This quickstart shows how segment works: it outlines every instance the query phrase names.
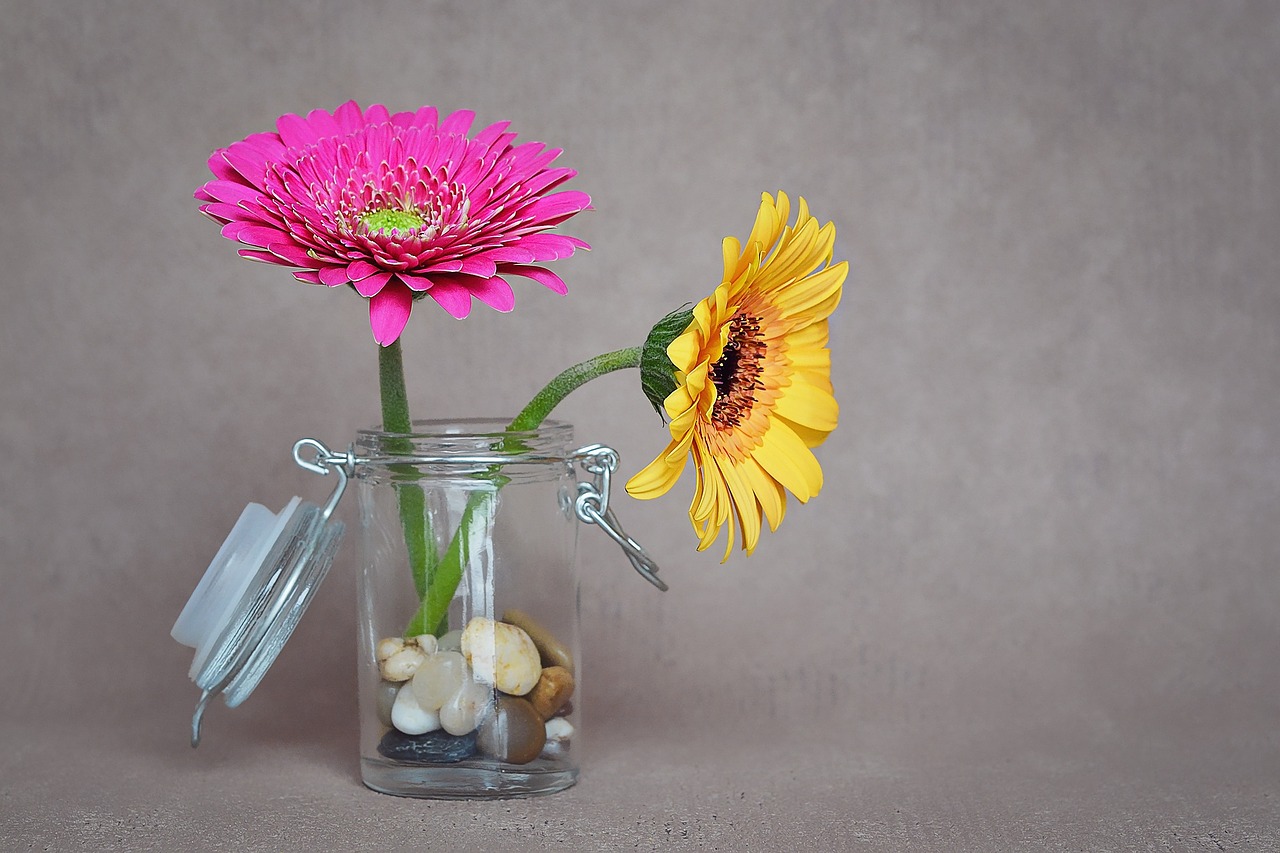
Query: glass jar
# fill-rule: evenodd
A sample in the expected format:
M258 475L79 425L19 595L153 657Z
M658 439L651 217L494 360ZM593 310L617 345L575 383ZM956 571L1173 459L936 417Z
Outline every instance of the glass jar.
M359 692L362 778L367 787L390 794L439 798L490 798L550 793L570 787L577 779L581 712L578 660L578 584L575 561L577 527L571 425L549 422L530 432L507 433L501 420L415 421L411 435L361 430L355 445L355 484L359 502Z

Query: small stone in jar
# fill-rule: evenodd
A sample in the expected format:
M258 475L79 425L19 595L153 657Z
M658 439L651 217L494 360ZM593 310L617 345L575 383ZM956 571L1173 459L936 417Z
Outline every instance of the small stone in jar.
M386 758L407 763L456 763L472 756L476 751L476 736L474 732L458 737L439 730L411 737L393 729L383 736L377 747L378 752Z
M525 764L533 760L541 753L546 742L546 728L527 699L502 694L497 700L494 712L486 719L477 732L477 748L482 753L512 764Z
M547 629L525 612L515 609L504 611L503 621L521 628L533 641L538 651L543 667L560 666L572 673L574 669L573 657L568 647L562 643Z
M565 668L558 666L544 668L538 682L527 697L534 709L543 720L548 720L555 716L569 700L574 690L575 684L573 675Z
M440 729L441 723L438 714L420 707L417 702L414 693L408 684L403 684L399 690L391 710L391 723L394 728L407 735L417 735Z
M567 740L572 736L574 729L573 725L566 719L562 718L555 718L545 723L545 733L548 741L563 741Z
M493 692L491 687L468 678L453 696L448 699L440 709L439 714L441 725L449 734L460 735L473 731L483 721L493 705Z
M408 638L407 645L414 645L426 655L431 655L437 651L438 642L436 637L430 633Z
M421 650L415 647L406 646L380 662L380 673L383 679L394 682L402 682L407 681L424 661L426 657Z
M495 686L499 691L518 696L526 694L536 685L541 674L541 658L530 636L517 626L495 621L486 617L474 617L461 635L462 650L477 680Z
M548 758L558 758L568 751L573 730L572 724L566 719L559 717L548 721L545 726L546 736L546 743L541 754Z
M375 690L375 707L378 720L385 726L389 727L393 725L391 717L392 708L401 685L397 683L385 681L380 681Z
M437 651L461 651L461 641L462 629L454 629L439 637L437 641Z
M375 648L375 654L376 660L380 663L386 660L405 647L405 643L402 637L388 637L379 640Z
M451 696L457 693L469 676L466 663L460 652L446 651L434 654L428 657L415 673L411 682L420 707L431 710L439 710Z

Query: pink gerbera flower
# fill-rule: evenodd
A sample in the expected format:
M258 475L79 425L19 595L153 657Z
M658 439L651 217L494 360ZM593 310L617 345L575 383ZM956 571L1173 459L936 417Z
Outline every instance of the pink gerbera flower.
M399 338L416 300L428 295L450 314L460 319L468 315L473 297L504 313L514 307L508 276L527 277L561 294L567 290L563 281L541 263L569 256L586 242L548 230L591 205L588 195L574 191L550 192L577 173L569 168L549 168L560 152L535 142L513 145L516 135L501 121L468 138L474 112L458 110L441 121L434 106L392 115L382 104L362 109L352 100L330 113L319 109L303 117L288 113L277 120L277 132L258 133L213 153L208 164L215 177L195 193L203 212L223 225L222 235L250 247L238 251L244 257L297 268L293 275L301 281L334 286L349 284L368 301L374 339L384 347Z

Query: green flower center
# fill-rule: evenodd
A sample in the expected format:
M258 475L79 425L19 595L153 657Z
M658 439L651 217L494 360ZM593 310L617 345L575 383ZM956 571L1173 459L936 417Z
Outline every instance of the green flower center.
M397 232L406 233L416 231L425 225L426 221L414 211L385 208L372 211L362 216L360 221L373 233Z

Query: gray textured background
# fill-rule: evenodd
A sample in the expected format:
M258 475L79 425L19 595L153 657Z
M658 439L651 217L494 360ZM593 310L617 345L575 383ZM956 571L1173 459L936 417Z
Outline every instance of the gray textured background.
M0 837L5 848L418 848L993 849L1263 849L1280 845L1280 444L1280 6L1270 2L763 2L36 2L0 0L0 365ZM241 260L190 200L210 150L272 125L277 115L354 99L465 109L562 148L596 206L572 226L595 250L557 265L572 291L560 298L529 282L509 316L482 307L461 323L421 303L404 337L416 415L510 414L561 366L633 340L665 310L706 295L718 280L721 236L747 233L762 189L801 195L839 227L838 252L853 268L831 332L842 425L820 453L828 485L747 560L695 554L685 514L691 480L662 502L618 504L630 531L653 550L674 590L654 593L595 532L581 537L588 757L582 784L554 798L491 804L417 803L363 790L355 757L353 579L348 552L264 686L238 711L215 705L199 752L184 743L194 692L168 627L243 503L324 494L324 484L293 469L287 450L303 434L341 445L377 418L375 348L359 300ZM613 443L633 473L666 441L629 375L581 391L558 411L586 441Z

